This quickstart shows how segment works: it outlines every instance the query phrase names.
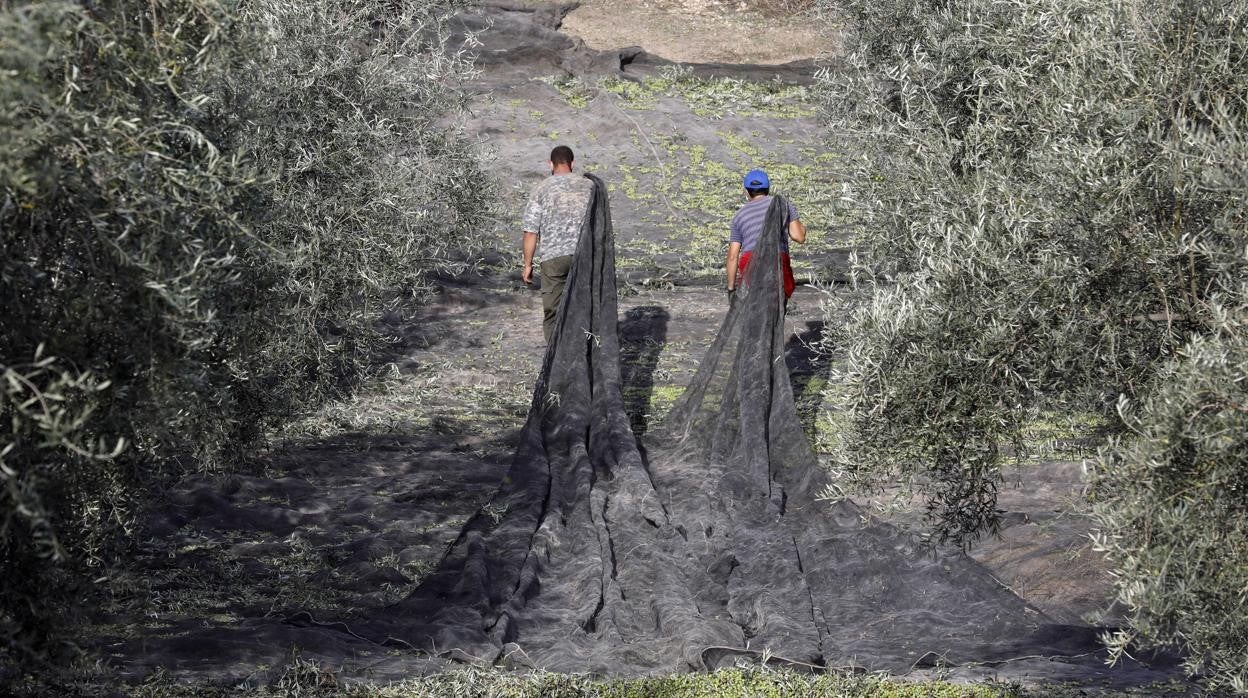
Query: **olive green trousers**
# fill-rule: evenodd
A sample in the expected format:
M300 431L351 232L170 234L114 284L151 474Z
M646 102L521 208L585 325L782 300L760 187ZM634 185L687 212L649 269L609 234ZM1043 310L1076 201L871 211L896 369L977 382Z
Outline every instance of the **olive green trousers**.
M547 345L551 341L555 327L559 307L573 259L573 255L565 255L541 262L540 266L541 280L541 292L544 316L544 332Z

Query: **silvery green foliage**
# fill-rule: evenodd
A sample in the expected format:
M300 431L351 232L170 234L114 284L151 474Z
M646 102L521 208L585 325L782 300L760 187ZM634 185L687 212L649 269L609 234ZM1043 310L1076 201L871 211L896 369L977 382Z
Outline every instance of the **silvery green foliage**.
M451 269L470 257L490 190L468 139L447 125L463 98L454 85L471 67L466 57L447 49L444 21L449 4L438 0L257 0L106 0L94 2L7 2L0 7L0 259L0 369L17 378L40 350L68 377L89 375L109 389L71 392L63 408L85 416L75 428L76 440L124 439L131 447L112 460L47 448L21 397L0 403L0 421L15 425L0 445L9 482L26 482L38 516L13 516L19 500L6 498L0 560L6 571L0 610L7 630L18 609L52 608L57 600L32 595L61 560L89 564L128 517L131 500L158 486L168 476L232 466L256 448L267 430L353 383L389 341L375 329L382 303L398 294L420 294L431 271ZM29 394L56 394L59 378L44 377ZM24 643L38 640L31 623L21 622Z
M1214 101L1196 118L1180 120L1172 154L1203 196L1224 197L1225 204L1210 216L1207 234L1182 241L1186 253L1223 269L1223 276L1202 305L1202 325L1170 359L1160 366L1139 401L1121 400L1117 407L1124 425L1123 432L1111 439L1091 468L1093 512L1101 527L1093 539L1115 565L1119 601L1128 609L1131 627L1112 636L1110 647L1120 652L1137 639L1174 643L1189 651L1189 668L1208 673L1215 682L1248 694L1248 276L1242 267L1248 252L1244 221L1248 220L1248 139L1240 91L1238 106Z
M964 544L997 525L996 488L1005 455L1022 450L1020 429L1042 411L1102 415L1120 436L1102 462L1135 464L1100 468L1098 512L1121 592L1144 639L1181 643L1212 660L1218 679L1243 683L1248 655L1242 627L1232 629L1224 616L1244 617L1243 580L1248 548L1222 545L1223 558L1239 587L1212 587L1198 564L1162 568L1153 561L1205 551L1220 535L1205 521L1179 515L1176 502L1203 495L1218 499L1224 530L1244 530L1248 496L1243 486L1207 487L1206 474L1248 470L1244 448L1222 448L1226 427L1248 432L1246 413L1229 408L1185 426L1199 457L1193 460L1162 446L1182 409L1183 381L1201 374L1217 395L1244 390L1228 367L1242 365L1248 242L1243 203L1248 76L1242 68L1248 52L1248 2L1109 0L841 0L832 8L845 14L852 35L845 69L824 75L825 110L833 137L846 152L860 154L850 203L866 219L861 277L874 287L873 299L856 313L840 341L848 359L841 398L850 415L838 463L851 478L872 483L901 476L926 491L934 536ZM1203 373L1189 364L1210 351L1223 352L1227 369ZM1171 521L1190 543L1150 536L1162 523ZM1122 414L1115 408L1120 395L1147 407ZM1149 493L1162 484L1176 497L1159 500Z
M8 650L37 655L41 648L32 645L29 630L44 623L46 610L38 601L47 594L59 569L46 569L42 575L30 574L45 565L54 566L65 562L68 554L59 531L67 522L62 517L71 510L77 526L106 528L117 522L104 518L119 514L116 504L100 506L101 501L124 499L121 481L111 463L121 452L125 442L91 438L88 427L96 397L109 386L87 373L74 372L38 348L31 361L11 366L0 365L0 438L0 519L6 575L3 587L6 598L0 618L0 637ZM71 536L78 544L75 554L90 555L99 538ZM66 471L72 471L72 486L66 487Z
M1121 406L1128 431L1112 438L1093 468L1093 510L1102 528L1093 536L1098 548L1108 554L1118 576L1118 597L1129 613L1130 627L1111 635L1110 648L1121 653L1139 639L1172 643L1188 651L1187 665L1240 692L1248 692L1248 476L1248 324L1248 315L1241 306L1236 313L1229 308L1216 331L1194 337L1155 377L1156 387L1138 408L1125 400Z

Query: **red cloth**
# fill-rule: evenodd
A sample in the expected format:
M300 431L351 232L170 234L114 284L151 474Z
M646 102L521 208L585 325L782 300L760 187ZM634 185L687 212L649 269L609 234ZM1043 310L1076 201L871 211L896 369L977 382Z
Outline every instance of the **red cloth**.
M790 262L790 254L781 252L781 257L783 277L784 292L786 298L790 298L795 289L796 284ZM753 251L746 251L740 255L738 263L738 274L743 280L752 252Z

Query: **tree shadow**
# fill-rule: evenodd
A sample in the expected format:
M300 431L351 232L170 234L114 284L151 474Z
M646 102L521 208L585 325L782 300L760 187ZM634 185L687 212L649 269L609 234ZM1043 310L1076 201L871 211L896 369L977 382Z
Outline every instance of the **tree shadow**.
M826 383L831 370L831 356L820 348L824 339L826 323L821 320L806 321L806 328L791 335L785 345L785 356L798 415L804 431L809 435L814 433Z
M639 439L646 433L648 426L647 418L654 387L654 374L660 356L666 344L667 326L671 314L661 306L648 305L635 307L627 310L617 326L620 346L621 385L625 406L633 432Z

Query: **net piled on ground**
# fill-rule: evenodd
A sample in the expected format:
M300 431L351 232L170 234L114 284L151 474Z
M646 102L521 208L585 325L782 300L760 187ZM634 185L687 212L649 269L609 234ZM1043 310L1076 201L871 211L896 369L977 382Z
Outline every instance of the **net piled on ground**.
M779 241L785 233L783 200L777 197L769 210L764 238L713 342L687 391L640 451L621 394L613 238L604 183L594 177L594 192L561 309L512 467L496 495L468 522L437 568L408 599L368 626L367 633L432 653L471 661L542 667L549 670L637 675L715 668L745 654L796 663L903 671L938 657L942 662L993 661L1029 653L1060 654L1088 650L1088 633L1055 627L964 555L934 555L894 528L868 519L853 503L815 501L824 480L798 420L784 357L784 300L780 278Z

